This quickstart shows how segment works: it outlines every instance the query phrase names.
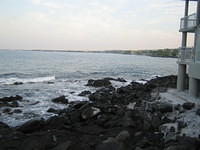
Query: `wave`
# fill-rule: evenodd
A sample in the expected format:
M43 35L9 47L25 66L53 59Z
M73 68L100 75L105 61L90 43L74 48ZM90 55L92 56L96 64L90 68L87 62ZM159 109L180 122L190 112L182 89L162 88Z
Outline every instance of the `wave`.
M48 77L44 77L30 78L0 78L0 84L7 84L11 85L9 84L22 83L31 83L46 82L55 80L55 76L46 76Z
M12 78L19 77L23 77L29 75L29 74L20 73L14 72L10 73L8 73L0 74L0 78L9 78L14 77Z

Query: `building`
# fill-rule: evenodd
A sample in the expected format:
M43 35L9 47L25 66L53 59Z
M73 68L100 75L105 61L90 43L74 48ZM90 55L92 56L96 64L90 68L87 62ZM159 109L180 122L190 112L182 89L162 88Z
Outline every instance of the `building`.
M200 97L200 0L184 0L185 2L185 14L183 18L181 18L180 32L182 32L182 40L181 47L179 53L179 57L177 62L178 64L178 70L177 87L178 91L183 91L187 88L189 88L189 94L193 97ZM187 47L187 37L188 33L190 33L194 34L194 47ZM188 14L189 7L190 1L196 1L197 9L196 8L196 13L190 14ZM189 77L189 87L186 87L186 83L187 73Z

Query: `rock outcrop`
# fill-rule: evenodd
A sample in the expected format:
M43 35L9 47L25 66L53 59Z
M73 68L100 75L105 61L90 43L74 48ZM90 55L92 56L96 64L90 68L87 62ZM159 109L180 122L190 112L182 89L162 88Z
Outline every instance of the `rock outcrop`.
M97 150L199 150L200 144L199 139L178 135L183 126L181 122L177 123L177 120L169 117L168 114L174 110L173 106L167 103L157 102L155 97L152 97L153 90L160 88L167 88L175 86L176 78L175 76L171 76L167 77L159 77L148 82L144 85L133 82L130 85L116 89L110 86L109 80L104 80L94 83L94 81L90 81L88 85L103 86L102 88L91 94L89 96L90 101L74 102L67 103L70 106L66 109L60 110L50 109L47 111L58 114L57 115L46 120L42 119L29 121L18 127L12 128L3 123L0 122L0 149L3 150L13 149L18 150ZM183 107L188 110L193 108L193 105L189 104L185 104L182 106L176 106L176 111L181 112L183 110L178 107ZM52 100L55 102L66 104L66 98L63 96ZM12 101L13 97L8 101Z

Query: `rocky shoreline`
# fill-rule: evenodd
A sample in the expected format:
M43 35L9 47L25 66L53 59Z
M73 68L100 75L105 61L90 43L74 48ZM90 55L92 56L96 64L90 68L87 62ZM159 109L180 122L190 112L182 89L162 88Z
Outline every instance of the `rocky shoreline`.
M52 102L68 105L68 109L56 110L51 107L48 111L57 115L53 116L47 120L42 119L29 121L22 125L17 127L10 127L1 121L0 126L0 150L196 150L200 149L200 143L199 138L193 138L183 134L181 134L181 130L188 124L179 120L175 117L172 117L168 114L175 112L180 114L188 111L194 109L195 105L196 104L188 102L181 105L174 105L160 101L160 92L166 92L168 88L176 88L176 76L167 76L165 77L158 77L149 81L145 84L141 84L136 82L132 82L127 86L118 88L114 88L110 81L112 80L122 82L126 82L125 80L120 78L118 79L106 78L99 80L89 80L87 86L99 87L97 91L93 93L89 91L84 91L79 94L81 96L88 96L90 101L70 102L63 96L53 99ZM0 107L17 107L18 101L23 101L23 98L19 96L0 98ZM200 115L200 110L197 110L197 115ZM8 109L6 113L12 113Z

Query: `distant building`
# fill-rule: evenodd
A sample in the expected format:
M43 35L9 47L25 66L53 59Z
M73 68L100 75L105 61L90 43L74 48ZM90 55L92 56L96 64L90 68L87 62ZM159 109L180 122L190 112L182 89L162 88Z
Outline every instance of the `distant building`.
M178 67L178 72L177 87L178 91L183 91L187 88L186 86L186 82L187 74L188 72L189 79L189 94L194 97L200 97L200 0L184 0L185 2L185 14L183 18L181 18L180 32L182 32L182 42L181 47L179 52ZM190 1L196 1L197 4L197 8L196 13L190 14L188 14L189 6ZM187 37L188 33L193 33L194 35L194 47L188 47L187 44Z

